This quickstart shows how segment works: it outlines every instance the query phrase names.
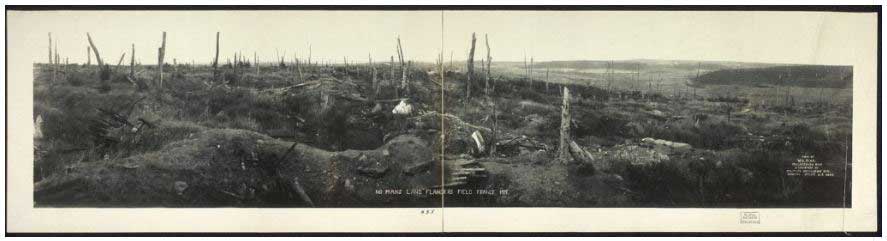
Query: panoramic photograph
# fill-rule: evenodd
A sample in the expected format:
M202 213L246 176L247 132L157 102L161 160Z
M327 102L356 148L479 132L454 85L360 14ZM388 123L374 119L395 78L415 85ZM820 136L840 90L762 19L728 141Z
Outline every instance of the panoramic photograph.
M712 208L850 208L852 175L853 65L821 60L794 49L815 49L818 22L788 21L761 13L650 13L644 19L627 12L590 13L583 11L281 11L82 11L38 12L24 17L58 20L31 43L45 50L33 67L33 198L35 207L308 207L331 208L368 207L657 207ZM794 35L772 35L795 29ZM78 21L63 20L78 15Z

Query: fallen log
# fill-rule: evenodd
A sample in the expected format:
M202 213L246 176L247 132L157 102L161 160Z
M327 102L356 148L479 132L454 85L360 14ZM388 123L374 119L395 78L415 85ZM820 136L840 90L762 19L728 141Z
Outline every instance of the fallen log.
M417 119L421 119L436 116L449 119L451 121L450 126L461 127L465 127L477 130L481 130L487 132L493 132L490 128L475 125L464 121L460 118L454 115L450 114L442 114L438 112L434 111L426 111L418 116L410 118Z
M577 163L583 165L583 169L587 172L589 171L593 173L595 169L593 165L594 159L592 155L580 147L575 141L571 141L569 145L569 152L572 158L574 163Z

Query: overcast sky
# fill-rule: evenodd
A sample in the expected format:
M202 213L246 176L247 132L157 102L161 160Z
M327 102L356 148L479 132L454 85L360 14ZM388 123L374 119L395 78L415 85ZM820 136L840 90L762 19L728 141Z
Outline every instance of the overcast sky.
M269 60L285 52L288 60L295 54L305 58L310 44L314 59L326 58L341 63L343 56L363 62L371 55L376 60L389 58L396 50L395 36L400 35L407 59L433 62L443 45L446 60L452 52L457 61L466 58L471 32L478 33L478 56L485 56L484 33L489 36L494 61L522 61L524 55L535 57L536 61L561 60L611 60L638 59L720 60L756 62L824 64L842 64L842 59L822 57L835 55L836 51L854 51L843 46L863 43L859 31L875 31L873 14L862 13L784 12L674 12L532 11L37 11L27 12L7 11L9 41L24 41L28 44L27 55L35 62L47 62L47 33L51 32L61 54L72 62L86 62L86 32L90 32L106 62L116 63L123 52L129 52L130 44L136 44L136 58L146 64L155 62L162 31L167 31L167 60L209 62L213 55L215 31L221 31L221 62L239 50L251 58L255 51L262 60Z

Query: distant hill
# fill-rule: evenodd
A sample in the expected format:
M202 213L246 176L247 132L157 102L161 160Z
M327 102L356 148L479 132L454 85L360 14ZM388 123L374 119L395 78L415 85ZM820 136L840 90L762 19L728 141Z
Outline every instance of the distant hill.
M846 88L850 86L852 82L852 66L797 65L781 66L757 68L723 69L705 73L694 79L694 84L703 84L726 85L730 84L755 85L759 86L774 85L810 87L841 88Z
M614 61L602 60L586 60L564 61L555 61L539 62L534 65L543 68L559 68L582 69L603 69L607 68L608 64L614 69L621 70L634 70L639 67L642 71L654 68L663 68L690 71L699 69L706 70L711 70L733 68L737 66L755 68L776 66L776 64L721 61L703 61L681 60L666 60L644 59L636 59L632 60L618 60Z

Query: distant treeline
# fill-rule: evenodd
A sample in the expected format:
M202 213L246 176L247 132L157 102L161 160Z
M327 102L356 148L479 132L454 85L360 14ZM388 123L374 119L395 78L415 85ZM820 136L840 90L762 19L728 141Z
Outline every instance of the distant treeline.
M852 82L852 66L834 66L812 65L794 65L790 66L782 66L759 68L724 69L706 73L694 79L694 84L713 84L717 85L738 84L761 86L774 85L810 87L841 88L846 88L850 86Z
M700 62L680 61L658 60L629 60L613 61L591 60L587 60L583 61L557 61L541 62L534 65L543 68L559 68L582 69L606 69L609 63L610 68L618 70L635 70L639 68L643 71L652 68L659 68L664 67L672 69L692 70L701 69L720 69L729 67L722 64L714 62Z

